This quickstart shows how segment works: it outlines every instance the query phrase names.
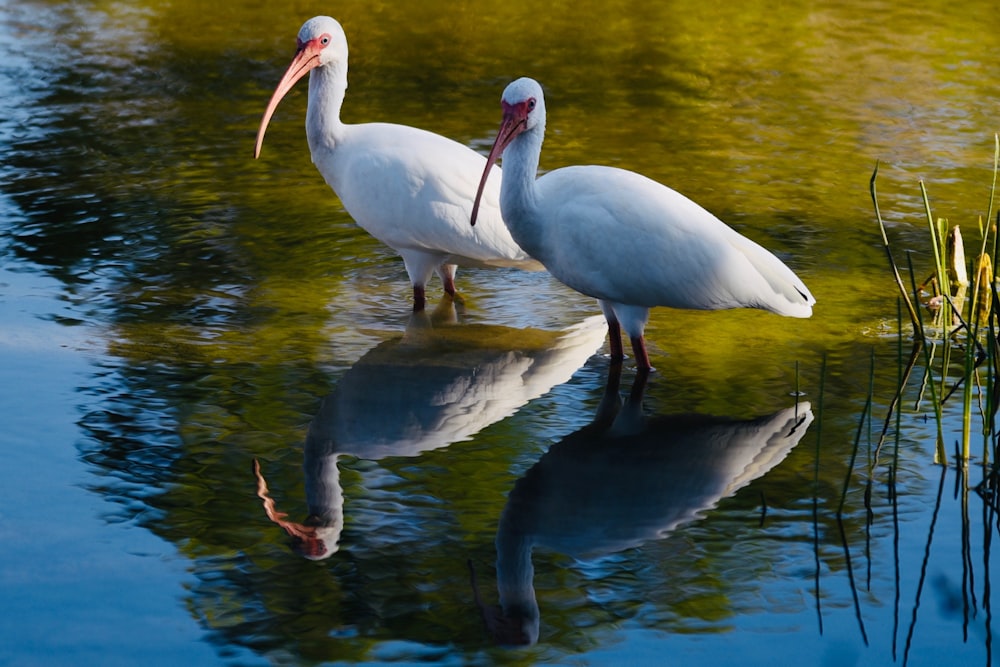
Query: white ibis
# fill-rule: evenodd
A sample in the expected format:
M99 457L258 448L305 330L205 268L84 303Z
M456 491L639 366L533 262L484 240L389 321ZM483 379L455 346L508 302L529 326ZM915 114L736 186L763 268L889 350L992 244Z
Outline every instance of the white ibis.
M515 241L559 280L579 292L597 298L608 323L612 359L623 359L622 328L630 338L639 372L651 370L643 336L651 306L695 309L759 308L790 317L810 317L815 300L803 282L780 260L758 244L737 233L699 205L671 189L634 172L604 166L574 166L552 170L536 180L546 116L542 88L534 79L522 78L509 84L502 95L503 120L478 188L487 203L490 168L502 153L504 173L500 195L501 211ZM478 193L471 220L475 226L480 202Z
M413 287L414 311L424 308L426 285L434 271L440 276L446 293L455 296L455 266L517 266L534 269L542 268L517 246L502 222L498 206L500 175L486 183L482 215L483 229L471 230L468 222L477 179L484 169L484 158L470 148L439 135L411 127L385 123L345 124L339 116L347 85L348 49L346 37L340 24L332 17L318 16L307 21L298 33L296 54L276 88L265 111L256 138L254 157L259 157L265 131L278 104L299 79L310 73L306 130L313 163L339 197L345 209L362 228L400 254Z

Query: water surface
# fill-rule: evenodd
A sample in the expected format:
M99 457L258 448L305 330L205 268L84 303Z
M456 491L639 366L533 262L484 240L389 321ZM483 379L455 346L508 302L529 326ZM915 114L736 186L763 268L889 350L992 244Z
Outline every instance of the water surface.
M0 623L0 641L11 664L502 662L683 663L769 664L791 651L828 664L974 664L991 662L990 523L978 494L963 495L955 471L932 465L933 428L911 395L901 424L895 494L888 484L896 443L876 455L873 447L897 379L896 304L868 197L868 178L879 160L881 203L893 244L929 270L919 179L927 183L935 213L963 226L970 240L989 205L997 72L990 5L859 3L629 3L325 4L76 3L31 1L9 7L0 23L0 87L9 111L0 118L0 322L3 435L0 583L11 610ZM541 169L584 163L614 164L668 183L782 257L808 284L820 303L808 322L756 312L692 313L656 310L647 331L656 372L643 396L609 424L606 351L595 304L538 272L462 269L457 279L464 301L412 322L407 277L399 257L357 228L310 164L303 130L305 85L279 107L259 161L250 158L260 114L293 52L295 34L305 18L330 10L343 23L352 49L345 121L396 121L436 131L486 152L499 122L499 95L509 79L528 74L545 85L549 118ZM734 464L770 419L788 409L802 422L766 464ZM509 603L503 555L529 556L535 613ZM851 458L874 364L874 420L860 428L861 452ZM268 518L252 464L256 458L274 508ZM521 649L495 623L517 617ZM617 396L625 400L634 373L626 366Z

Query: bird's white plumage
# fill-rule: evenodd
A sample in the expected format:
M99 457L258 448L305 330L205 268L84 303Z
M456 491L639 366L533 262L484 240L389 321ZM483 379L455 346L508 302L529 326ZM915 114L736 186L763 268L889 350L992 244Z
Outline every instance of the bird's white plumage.
M806 288L788 267L762 247L738 233L691 200L673 190L636 173L612 167L584 166L563 168L544 175L537 182L538 219L549 220L540 243L532 246L538 259L560 280L585 294L618 303L649 307L660 306L689 309L759 308L790 316L807 317L811 312Z
M343 125L343 131L333 143L323 137L312 143L313 160L326 181L338 194L345 208L364 229L405 257L411 253L425 253L445 262L479 266L517 266L530 259L514 242L500 217L499 206L500 179L491 180L485 201L490 222L472 228L468 223L478 176L485 167L485 158L459 143L433 133L405 126L382 123Z
M446 291L453 291L454 265L489 266L515 266L539 270L540 265L519 248L502 222L498 205L500 174L488 183L483 206L483 224L471 229L468 223L478 177L486 165L483 157L466 146L436 134L406 126L383 123L345 124L339 116L347 86L348 52L346 37L340 24L331 17L321 16L308 20L299 31L297 54L276 89L259 128L255 155L259 153L265 129L279 101L306 72L310 74L306 129L312 159L328 184L336 191L348 213L361 227L401 255L414 288L415 306L422 306L423 288L435 270L443 279Z
M503 218L516 241L559 280L582 293L598 298L609 323L613 355L622 352L616 338L619 325L630 336L640 367L649 368L643 337L649 308L657 306L692 309L758 308L791 317L810 317L815 300L803 282L772 253L733 230L695 202L665 186L636 173L612 167L578 166L556 169L536 179L546 120L544 98L540 84L524 77L511 83L503 93L504 119L486 169L502 153L505 172L500 195ZM485 192L490 184L484 179L481 186Z

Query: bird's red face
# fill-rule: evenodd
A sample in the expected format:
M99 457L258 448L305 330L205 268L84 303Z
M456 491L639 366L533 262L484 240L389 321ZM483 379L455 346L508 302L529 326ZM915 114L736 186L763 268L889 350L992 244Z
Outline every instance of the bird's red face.
M528 118L536 105L536 98L533 97L513 103L501 99L503 114L501 125L488 157L487 162L477 193L472 212L471 223L474 227L477 218L481 197L491 169L494 164L500 157L505 149L514 139L528 128Z
M281 99L289 92L296 82L305 76L308 72L322 64L321 53L332 42L331 34L325 33L307 41L297 40L297 51L292 61L274 91L263 116L257 135L254 152L255 159L259 157L265 132L272 116Z

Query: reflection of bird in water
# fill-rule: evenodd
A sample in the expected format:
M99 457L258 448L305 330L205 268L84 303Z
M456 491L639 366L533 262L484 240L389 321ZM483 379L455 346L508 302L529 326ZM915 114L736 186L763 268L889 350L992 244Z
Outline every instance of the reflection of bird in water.
M317 16L304 23L298 34L296 55L270 99L259 128L254 153L259 156L265 132L276 106L299 79L309 73L309 87L306 128L311 157L324 179L336 192L347 211L361 227L400 254L413 286L414 311L424 308L426 283L435 271L441 278L446 292L455 295L454 277L457 266L514 266L537 269L541 267L515 244L501 218L498 205L500 174L487 182L482 229L471 229L468 223L477 181L485 166L485 158L467 146L424 130L388 123L345 124L339 116L347 87L348 45L342 26L331 17Z
M500 613L478 601L491 634L502 644L535 643L539 632L539 610L533 585L532 548L538 545L581 559L625 550L664 536L775 467L799 441L813 419L809 404L802 403L767 416L745 421L699 415L643 417L641 409L641 391L635 391L618 413L618 374L613 372L596 421L553 445L515 485L500 518L496 537L498 590L501 608Z
M411 324L403 337L387 340L370 351L342 376L334 392L323 399L319 412L309 426L305 442L304 465L309 516L303 524L292 522L276 508L257 466L258 491L269 517L289 533L297 550L310 559L324 558L335 552L343 525L343 500L337 461L342 454L372 460L392 456L411 456L467 439L489 425L511 415L521 406L569 379L603 343L603 323L600 317L593 317L561 331L525 330L502 327L464 325L439 328Z

